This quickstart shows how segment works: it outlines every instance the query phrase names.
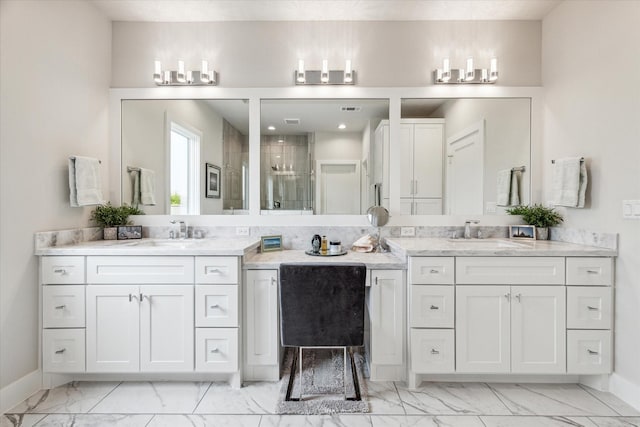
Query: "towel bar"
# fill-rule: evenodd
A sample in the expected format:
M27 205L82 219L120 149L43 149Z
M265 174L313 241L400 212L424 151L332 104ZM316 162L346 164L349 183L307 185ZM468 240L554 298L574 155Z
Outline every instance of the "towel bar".
M581 163L584 162L585 158L584 160L584 157L581 157L580 160ZM556 161L553 159L551 161L552 164L555 164Z
M74 156L70 156L69 158L70 160L74 160L77 158ZM101 164L102 164L101 160L98 160L98 163Z

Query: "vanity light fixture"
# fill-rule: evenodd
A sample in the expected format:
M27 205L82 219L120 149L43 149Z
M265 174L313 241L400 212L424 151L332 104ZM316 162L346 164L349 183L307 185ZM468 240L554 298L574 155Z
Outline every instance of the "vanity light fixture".
M298 61L298 67L294 72L294 83L297 85L355 85L356 73L353 69L351 60L346 60L344 70L335 70L329 69L328 59L322 59L322 66L320 70L306 70L305 67L304 60L300 59Z
M203 60L201 64L201 70L186 70L185 63L183 60L179 60L177 70L162 70L162 63L157 59L154 63L154 71L153 78L156 85L163 86L204 86L217 85L218 75L214 70L209 70L208 65L208 61Z
M484 68L480 69L474 67L474 58L470 57L466 59L465 68L459 68L451 69L450 66L449 58L443 59L443 68L434 70L434 84L493 84L498 80L497 58L492 58L488 69Z

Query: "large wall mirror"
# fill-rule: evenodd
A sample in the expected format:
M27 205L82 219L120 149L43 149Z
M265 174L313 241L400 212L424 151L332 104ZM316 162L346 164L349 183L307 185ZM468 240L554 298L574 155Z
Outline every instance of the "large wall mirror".
M406 215L426 214L469 215L489 215L502 214L510 206L529 203L531 190L531 98L449 98L445 99L401 99L401 131L397 146L401 155L400 180L400 197L402 213Z
M376 158L373 149L375 142L375 131L381 122L389 118L389 102L385 99L285 99L262 99L261 103L260 174L260 206L262 215L284 214L297 215L361 215L376 201L376 190L382 182L382 150Z
M121 187L122 202L141 206L146 214L185 215L247 213L249 188L249 108L247 100L148 100L123 100L121 107Z

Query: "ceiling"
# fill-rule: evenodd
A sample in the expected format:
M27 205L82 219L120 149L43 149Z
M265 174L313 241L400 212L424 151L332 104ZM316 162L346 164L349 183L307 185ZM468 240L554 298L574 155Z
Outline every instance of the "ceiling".
M563 0L116 0L87 0L95 5L114 21L185 22L234 21L398 21L443 20L540 20Z

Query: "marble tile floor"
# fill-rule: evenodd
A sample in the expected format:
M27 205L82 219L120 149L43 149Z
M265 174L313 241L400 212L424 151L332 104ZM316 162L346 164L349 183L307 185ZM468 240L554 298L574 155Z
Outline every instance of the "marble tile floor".
M0 417L0 427L19 426L74 426L172 427L193 426L257 427L441 427L449 426L468 427L640 427L640 413L611 394L600 392L577 384L505 384L483 383L424 383L416 390L407 389L401 383L385 382L367 382L371 413L305 416L274 414L280 383L259 382L246 384L241 390L233 389L225 383L190 382L75 382L49 390L40 391Z

